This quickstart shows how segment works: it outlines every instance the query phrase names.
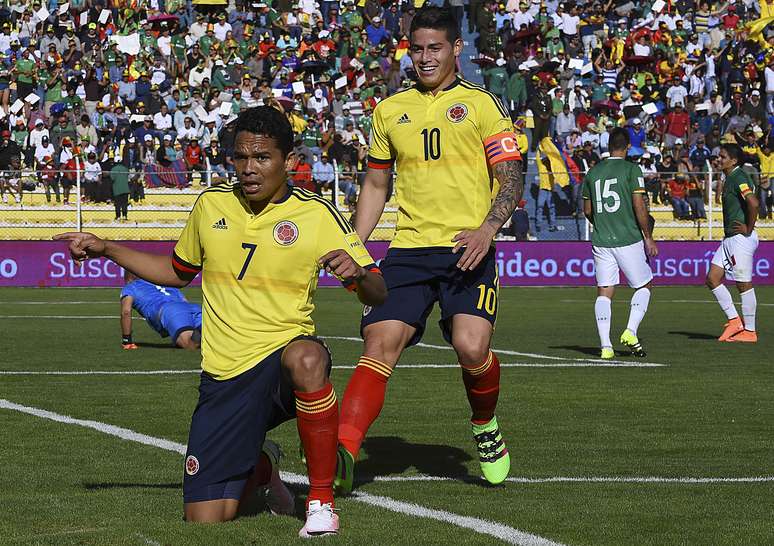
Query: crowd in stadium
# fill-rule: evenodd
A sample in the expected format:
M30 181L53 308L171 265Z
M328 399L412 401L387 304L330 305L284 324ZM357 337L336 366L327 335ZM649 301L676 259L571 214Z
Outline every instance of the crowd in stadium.
M421 0L410 3L370 0L237 1L229 7L174 0L141 2L77 0L66 3L34 1L30 3L12 2L0 12L0 85L2 200L21 199L24 169L38 172L25 185L45 188L48 199L67 202L79 162L86 201L142 200L144 187L216 183L233 172L229 123L239 111L266 101L284 109L296 133L298 163L292 176L294 184L319 192L337 181L349 206L354 206L359 176L365 169L372 111L380 100L414 83L415 76L408 54L408 27ZM748 0L714 4L686 0L633 3L627 0L560 2L556 0L498 2L449 0L448 5L474 39L486 87L506 104L525 143L534 153L545 136L551 137L565 164L546 163L547 171L566 171L563 177L541 177L541 188L551 195L557 185L578 187L584 173L606 154L610 129L626 125L633 144L629 155L639 158L653 203L672 204L676 219L704 218L708 177L692 173L710 170L722 139L740 141L754 170L774 173L774 157L769 137L774 109L774 33L767 32L758 2ZM761 216L771 215L771 193L768 174L760 177ZM568 191L579 207L579 192Z

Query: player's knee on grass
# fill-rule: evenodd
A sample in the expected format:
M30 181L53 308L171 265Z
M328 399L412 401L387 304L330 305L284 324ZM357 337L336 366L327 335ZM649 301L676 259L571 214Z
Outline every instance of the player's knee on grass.
M200 337L195 335L195 331L189 330L179 334L176 340L176 345L180 348L193 351L199 350L200 346Z
M307 392L316 391L324 387L327 381L329 359L328 354L323 346L316 342L308 340L298 340L290 343L282 355L282 367L288 373L294 389Z

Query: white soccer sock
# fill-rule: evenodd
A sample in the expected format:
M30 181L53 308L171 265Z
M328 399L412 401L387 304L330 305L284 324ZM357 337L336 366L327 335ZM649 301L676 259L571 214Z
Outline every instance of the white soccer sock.
M738 317L738 314L733 303L731 295L728 289L722 284L711 290L718 302L721 308L724 312L729 320L731 320Z
M742 313L744 321L745 329L751 331L755 331L756 327L755 321L756 317L757 300L754 289L751 289L740 294L742 303L741 305L742 309Z
M639 326L647 311L651 294L650 290L646 287L642 287L634 292L630 305L630 313L627 328L629 330L636 335Z
M612 349L612 344L610 340L611 305L611 299L604 296L598 296L595 302L594 308L601 347L603 348L607 347Z

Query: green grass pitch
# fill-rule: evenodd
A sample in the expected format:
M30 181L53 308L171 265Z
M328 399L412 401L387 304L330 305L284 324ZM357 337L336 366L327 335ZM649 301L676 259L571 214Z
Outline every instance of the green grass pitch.
M453 351L422 346L407 351L390 381L385 409L370 433L356 471L360 492L472 518L474 528L491 521L563 545L774 544L774 335L774 288L758 288L758 345L717 343L724 317L706 288L656 288L640 334L649 356L641 361L619 352L618 362L663 364L651 367L593 367L598 342L593 313L594 289L514 288L501 290L499 319L493 344L504 366L498 417L511 452L513 481L499 488L482 485L468 423L468 410L459 370L452 367L409 367L420 364L455 364ZM7 409L0 409L0 544L185 545L297 543L301 519L259 513L223 525L193 525L182 523L182 455L89 429ZM0 289L1 371L196 370L199 355L171 349L142 322L134 322L138 351L120 350L118 289L5 289ZM127 429L184 445L197 394L197 375L24 375L0 374L0 400ZM452 523L400 513L347 498L339 499L341 535L324 539L325 544L496 544L499 539ZM336 365L353 366L360 353L361 343L341 338L358 336L359 306L343 289L318 291L317 333L328 337ZM269 433L286 451L283 470L303 475L294 421ZM613 340L625 326L631 290L620 289L613 303ZM334 368L333 380L340 399L351 368ZM423 343L445 345L432 316ZM444 481L407 481L425 475L452 478ZM723 481L719 479L758 477L759 481ZM186 293L197 302L202 294L193 288ZM698 483L674 478L713 478ZM301 506L303 487L294 485ZM655 478L642 483L630 478Z

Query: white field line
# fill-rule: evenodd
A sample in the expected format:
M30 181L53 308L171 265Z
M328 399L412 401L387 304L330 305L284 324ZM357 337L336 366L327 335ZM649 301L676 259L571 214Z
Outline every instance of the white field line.
M121 301L117 298L109 301L0 301L0 304L15 305L75 305L98 304L117 304Z
M686 300L682 299L664 300L658 300L654 299L651 303L668 303L681 304L685 303L694 304L713 304L717 305L717 300ZM574 299L564 299L559 301L562 303L588 303L592 300ZM774 306L774 303L762 303L758 302L757 306ZM628 304L627 300L622 300L617 303ZM741 305L741 301L735 301L735 305Z
M612 360L606 360L591 358L583 358L561 357L547 355L534 353L526 353L502 349L493 348L492 351L501 354L512 356L518 356L568 362L596 363L605 364L632 364L632 361ZM334 336L319 336L325 339L342 340L347 341L362 342L362 339L358 337ZM447 346L419 343L414 346L419 347L443 350L452 351L453 347ZM667 365L663 364L637 361L640 367L661 367Z
M161 546L161 543L157 541L147 537L141 533L138 532L133 535L141 539L146 545L151 546Z
M358 492L351 498L356 501L410 516L436 520L497 538L507 543L525 546L562 546L561 544L505 525L481 519L428 508L420 505L398 501L392 498L373 495L362 492ZM150 436L128 429L96 421L78 419L37 408L17 404L0 398L0 409L8 409L66 424L70 424L92 429L112 436L184 455L187 447L180 443ZM308 484L306 477L295 473L282 472L281 478L289 483Z
M610 360L587 358L560 357L534 353L528 353L499 349L492 349L498 353L511 356L517 356L566 362L583 363L578 365L541 366L537 364L527 365L527 363L520 367L641 367L662 367L668 365L656 363L636 361ZM0 319L119 319L118 315L0 315ZM340 340L358 342L362 342L361 338L341 336L319 336L326 339ZM451 351L453 347L418 343L417 347L427 348ZM134 316L132 320L146 320L141 317ZM431 364L426 367L433 367Z
M18 370L0 371L0 376L138 376L161 375L183 375L200 373L201 369L169 369L165 370L43 370ZM575 368L598 367L658 367L663 365L634 362L616 363L583 362L575 363L542 363L516 362L514 363L501 363L500 367L511 368ZM447 364L403 364L399 369L458 369L459 365ZM333 369L356 369L354 365L334 365Z
M669 477L647 476L642 477L612 476L565 477L561 476L537 478L523 477L511 477L506 479L507 482L523 484L566 483L659 483L692 484L743 483L755 483L774 482L774 475L766 475L764 476L740 477ZM379 482L433 482L462 481L458 478L443 476L417 475L413 476L374 476L372 481Z

